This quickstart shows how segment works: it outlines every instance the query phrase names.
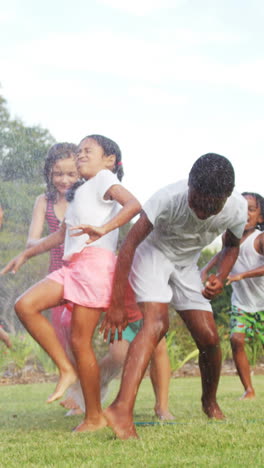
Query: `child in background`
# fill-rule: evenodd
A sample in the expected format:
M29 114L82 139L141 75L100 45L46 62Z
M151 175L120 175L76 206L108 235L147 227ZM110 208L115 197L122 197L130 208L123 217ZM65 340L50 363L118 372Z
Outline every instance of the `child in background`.
M35 202L26 246L30 247L37 244L43 233L46 222L50 233L56 232L59 228L64 219L68 203L66 199L66 192L78 181L78 173L76 165L75 154L78 146L72 143L63 142L54 144L49 150L46 157L44 167L44 177L46 184L46 192L38 196ZM51 309L51 320L57 335L63 347L66 347L65 337L62 331L61 317L64 309L64 304ZM50 257L49 272L54 271L62 266L63 248L62 244L50 250ZM78 408L71 396L73 389L69 389L67 393L67 398L60 404L68 409L73 407L78 413Z
M49 233L56 232L59 228L64 219L68 203L66 199L66 192L78 181L78 173L76 165L75 154L77 149L77 145L70 143L57 143L50 148L45 159L44 172L44 176L46 183L46 192L38 196L35 201L26 247L31 247L39 242L43 233L45 222L48 225ZM63 244L51 249L50 256L49 272L53 272L62 266L63 248ZM62 344L64 344L64 338L61 329L61 316L64 306L60 305L52 309L51 319L56 332Z
M253 339L255 332L259 337L264 346L264 233L259 231L264 231L264 198L258 194L251 191L242 193L248 204L248 219L240 243L240 251L239 256L228 277L226 284L232 284L232 295L231 299L232 307L230 324L231 332L230 340L232 349L233 357L237 370L239 376L245 391L240 399L250 399L255 397L255 392L252 383L250 373L250 368L245 349L245 340ZM219 253L202 269L202 278L206 281L206 276L209 270L216 265L219 259Z
M16 313L33 338L46 350L59 369L60 379L53 394L49 397L48 402L56 400L62 396L64 392L77 378L75 370L58 340L52 327L40 311L59 305L65 299L73 303L72 324L72 345L85 402L86 413L84 421L74 430L79 431L93 431L105 427L107 423L101 409L100 396L100 380L99 369L92 345L92 338L102 312L109 306L116 258L115 254L118 236L118 228L129 221L140 212L141 206L132 194L120 184L123 174L121 152L117 144L111 140L100 135L89 135L80 142L77 153L77 166L79 173L86 181L73 192L67 209L65 219L61 226L60 230L48 236L36 245L24 251L14 259L2 270L2 274L11 271L15 273L24 262L33 256L49 250L65 241L63 267L51 273L43 280L32 287L19 298L15 306ZM121 340L122 330L121 326L118 331Z
M133 225L121 247L118 257L114 279L111 303L101 328L106 340L110 331L113 342L115 330L125 325L127 320L123 306L125 288L128 276L144 318L143 326L130 346L124 368L119 392L116 399L105 412L106 419L119 438L125 439L138 437L133 422L133 410L138 389L151 356L157 345L168 329L169 323L168 307L171 302L186 324L192 335L199 350L199 361L202 383L202 406L205 413L209 418L224 419L223 414L217 403L216 396L221 366L221 352L218 335L209 300L222 291L225 280L237 258L239 250L239 241L242 236L246 220L246 203L241 195L233 191L234 187L234 170L229 160L222 156L212 153L200 157L191 168L188 180L169 185L152 196L145 204L139 220ZM201 251L226 229L226 235L217 274L209 276L204 290L200 277L197 261Z

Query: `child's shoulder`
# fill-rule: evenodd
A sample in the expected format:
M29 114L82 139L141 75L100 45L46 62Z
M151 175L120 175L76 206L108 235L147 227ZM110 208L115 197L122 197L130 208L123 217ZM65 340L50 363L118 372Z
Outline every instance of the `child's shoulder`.
M46 209L47 205L47 198L45 193L41 193L43 194L38 195L35 200L35 207L38 207L40 209Z

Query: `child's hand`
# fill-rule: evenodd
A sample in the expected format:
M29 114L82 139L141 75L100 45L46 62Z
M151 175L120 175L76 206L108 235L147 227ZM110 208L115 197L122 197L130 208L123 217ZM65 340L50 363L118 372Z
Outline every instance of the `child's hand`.
M100 328L100 333L103 333L104 341L107 342L110 334L110 343L113 343L115 339L115 332L118 331L118 341L122 340L122 331L127 327L128 323L126 311L124 306L115 307L111 306L106 312L105 316Z
M226 285L230 285L232 282L239 281L242 279L243 279L241 274L236 274L238 275L229 275L227 278L227 280Z
M202 292L203 296L207 299L211 300L212 299L223 291L224 284L223 283L216 275L212 274L208 277L208 278L205 284L205 287Z
M0 272L1 275L3 275L10 271L14 274L15 274L27 259L25 252L23 252L9 262Z
M88 225L78 225L80 226L75 226L71 228L70 227L70 231L78 230L78 232L74 233L71 234L71 237L79 236L84 234L88 234L89 238L86 242L86 244L89 244L97 240L101 237L106 234L105 228L103 227L99 227Z

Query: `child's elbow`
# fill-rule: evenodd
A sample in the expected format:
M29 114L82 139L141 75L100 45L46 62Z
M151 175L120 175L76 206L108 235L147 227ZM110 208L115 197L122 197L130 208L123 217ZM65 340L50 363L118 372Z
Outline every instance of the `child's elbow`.
M141 212L142 208L142 207L138 200L135 199L133 202L133 216L134 216L138 215Z

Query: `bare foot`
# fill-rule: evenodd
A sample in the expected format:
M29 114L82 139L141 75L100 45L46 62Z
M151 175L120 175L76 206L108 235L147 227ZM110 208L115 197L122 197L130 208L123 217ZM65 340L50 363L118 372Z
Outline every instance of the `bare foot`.
M50 396L47 401L47 403L51 403L56 400L60 399L63 395L67 388L71 386L77 379L77 377L75 372L73 369L61 374L58 382L54 392Z
M66 417L71 416L80 415L84 413L82 409L79 406L78 408L74 408L70 409L69 410L65 415Z
M89 419L85 420L72 430L74 431L72 432L94 432L107 426L107 422L104 416L102 414L97 421L89 421Z
M220 408L217 402L206 402L206 401L202 399L202 407L204 412L209 418L213 418L218 420L222 420L226 418L225 417Z
M66 399L61 402L60 401L60 405L67 409L75 409L79 408L79 406L72 397L67 397Z
M156 415L159 419L164 421L169 420L174 420L175 418L174 416L168 409L164 410L160 408L156 407L154 409Z
M139 438L134 426L133 421L125 420L123 413L111 407L109 407L104 411L104 415L107 421L108 426L114 431L118 438L125 440L132 438Z
M253 399L255 398L255 393L254 389L248 389L250 390L246 390L244 394L239 398L240 400Z

